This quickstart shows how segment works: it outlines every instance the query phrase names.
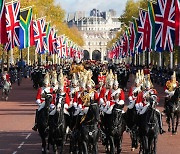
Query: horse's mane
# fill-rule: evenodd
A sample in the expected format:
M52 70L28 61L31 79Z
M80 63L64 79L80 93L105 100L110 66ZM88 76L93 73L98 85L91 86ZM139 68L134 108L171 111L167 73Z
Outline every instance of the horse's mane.
M179 87L177 88L176 89L174 94L171 98L171 102L173 103L177 103L178 99L179 99L180 91L180 87Z

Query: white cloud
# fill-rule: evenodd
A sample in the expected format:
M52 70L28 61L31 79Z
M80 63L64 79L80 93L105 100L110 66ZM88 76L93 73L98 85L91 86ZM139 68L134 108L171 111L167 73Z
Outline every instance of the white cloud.
M126 0L56 0L57 3L61 3L59 4L63 7L62 8L66 10L66 13L70 12L79 11L86 11L87 13L94 8L96 8L102 11L105 11L111 9L113 9L118 12L117 13L118 15L122 14L123 10L124 12L126 2L128 1Z

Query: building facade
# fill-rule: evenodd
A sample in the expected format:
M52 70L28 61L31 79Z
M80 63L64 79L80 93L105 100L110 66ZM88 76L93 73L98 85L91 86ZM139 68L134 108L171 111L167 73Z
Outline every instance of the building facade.
M92 9L94 10L90 11L90 15L88 16L85 15L85 12L76 12L72 14L68 14L67 21L68 26L70 27L77 26L78 30L81 32L85 43L83 47L84 51L84 58L87 59L96 60L100 60L102 61L106 59L107 55L107 43L111 40L116 36L116 32L120 30L121 24L118 18L115 11L111 9L111 10L105 12L101 12L96 9Z

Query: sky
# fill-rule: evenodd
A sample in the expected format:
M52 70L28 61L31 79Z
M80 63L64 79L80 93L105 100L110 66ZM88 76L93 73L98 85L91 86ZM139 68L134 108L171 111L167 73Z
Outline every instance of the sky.
M71 13L77 11L87 11L85 12L89 14L89 11L93 9L94 8L99 9L101 11L108 11L110 9L114 9L117 13L118 16L122 14L125 9L125 5L127 1L128 0L55 0L57 4L58 2L61 6L66 12L67 13Z

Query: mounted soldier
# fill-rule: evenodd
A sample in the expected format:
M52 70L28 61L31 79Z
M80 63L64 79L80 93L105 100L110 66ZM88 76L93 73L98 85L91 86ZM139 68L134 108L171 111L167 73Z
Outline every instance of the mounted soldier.
M144 112L145 114L147 110L150 105L152 106L152 104L149 103L153 103L152 102L149 101L152 100L153 100L154 105L153 106L156 106L159 100L158 95L157 97L157 92L152 86L152 84L150 80L146 80L146 82L144 84L144 90L138 94L136 101L136 104L135 104L137 112L138 115L143 116ZM166 133L165 132L162 127L162 117L160 111L157 109L155 109L157 118L158 120L160 134Z
M172 96L173 96L175 91L179 84L177 80L176 79L176 75L175 70L172 76L171 75L171 80L169 80L166 82L165 91L166 95L167 93L165 100L165 104L164 105L165 111L163 112L166 112L166 107L168 104L168 102Z
M130 88L128 96L129 102L128 108L131 109L134 107L135 103L136 100L139 92L141 92L141 88L140 81L138 75L138 73L136 73L136 75L135 84Z
M112 106L110 110L108 110L112 104L111 102L110 104L112 90L114 81L114 76L112 72L112 71L111 69L108 75L107 73L106 82L106 88L103 88L100 93L99 100L100 110L108 114L108 113L110 114L112 110Z
M10 74L9 76L9 73L7 71L7 67L6 69L5 67L4 72L2 76L4 81L7 81L11 88Z
M45 77L44 78L44 83L43 81L44 86L39 88L37 92L36 98L36 102L38 106L38 109L36 110L35 123L34 128L33 126L32 130L37 131L37 121L38 113L45 105L45 94L47 93L51 93L52 95L53 91L53 88L50 87L50 80L49 73L46 73Z

